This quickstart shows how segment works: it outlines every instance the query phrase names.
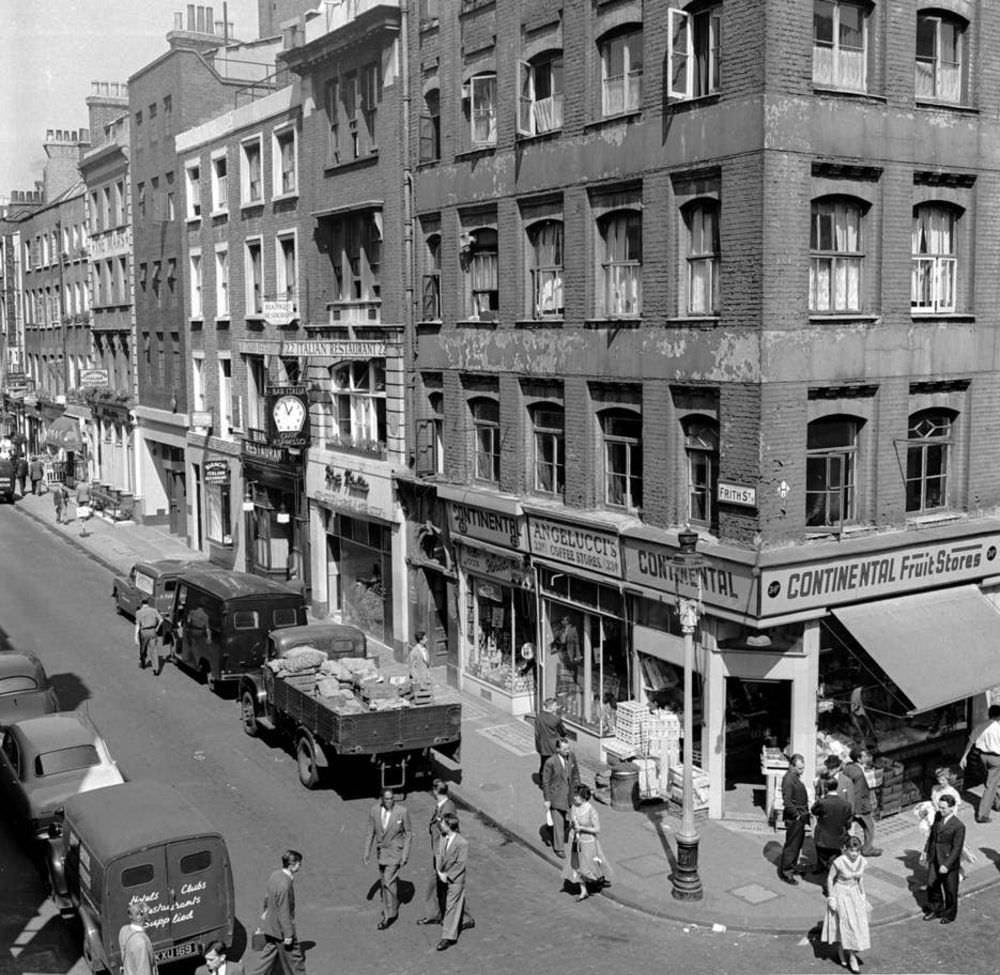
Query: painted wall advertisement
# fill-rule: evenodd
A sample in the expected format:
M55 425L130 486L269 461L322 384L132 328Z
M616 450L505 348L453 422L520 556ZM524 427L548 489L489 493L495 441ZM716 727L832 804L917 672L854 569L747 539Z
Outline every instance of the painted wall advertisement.
M920 590L976 581L999 571L1000 533L992 533L981 537L908 546L892 551L853 556L817 563L761 569L761 616L767 616L862 601Z

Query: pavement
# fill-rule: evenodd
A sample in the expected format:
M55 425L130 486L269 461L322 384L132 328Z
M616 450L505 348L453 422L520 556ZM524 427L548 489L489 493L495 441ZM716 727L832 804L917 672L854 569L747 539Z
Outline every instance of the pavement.
M778 880L776 868L784 834L769 829L761 812L760 821L698 821L701 842L699 868L705 896L698 902L677 901L671 895L674 837L680 826L679 815L669 803L643 803L638 810L620 810L599 804L602 846L613 870L613 882L601 895L647 915L701 927L770 933L807 933L822 920L825 908L818 875L801 876L799 886L789 886ZM543 840L544 809L535 777L538 765L530 718L516 718L445 684L443 670L435 675L437 700L456 700L463 704L462 769L451 789L456 801L551 865L555 879L563 866ZM82 534L79 520L57 525L50 495L28 495L15 501L17 510L84 552L114 573L126 572L134 561L161 558L204 558L162 527L136 524L115 524L94 516ZM924 873L918 862L924 838L911 811L880 821L876 840L884 855L868 860L865 883L873 909L871 922L874 927L921 915ZM967 826L967 847L977 860L966 865L960 893L964 896L1000 883L1000 817L991 824L975 823L972 808L964 802L958 813ZM581 778L592 785L598 766L581 761ZM814 862L811 840L807 840L802 861ZM975 804L982 787L964 796Z

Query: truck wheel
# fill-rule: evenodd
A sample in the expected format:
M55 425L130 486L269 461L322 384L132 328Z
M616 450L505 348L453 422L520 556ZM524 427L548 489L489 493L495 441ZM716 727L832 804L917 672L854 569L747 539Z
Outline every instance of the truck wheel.
M243 729L248 736L253 737L257 737L260 732L260 727L257 720L256 711L256 704L253 693L249 690L244 690L241 696L241 716Z
M306 735L300 735L298 740L296 753L299 779L302 785L308 789L316 789L320 783L321 773L317 764L313 741Z

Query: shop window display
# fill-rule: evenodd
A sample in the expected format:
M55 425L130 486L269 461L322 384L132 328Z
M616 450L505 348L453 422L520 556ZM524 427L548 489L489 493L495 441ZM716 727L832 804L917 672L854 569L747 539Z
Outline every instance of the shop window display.
M497 687L510 695L535 694L535 673L533 592L470 576L467 611L468 657L465 670L470 676Z

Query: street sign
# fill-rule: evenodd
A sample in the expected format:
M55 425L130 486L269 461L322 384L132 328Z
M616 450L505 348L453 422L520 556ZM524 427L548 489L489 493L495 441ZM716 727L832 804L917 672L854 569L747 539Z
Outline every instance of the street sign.
M212 411L192 411L190 415L190 422L192 427L201 428L207 428L213 426L213 415Z
M289 300L264 300L262 304L262 315L268 323L276 326L289 325L297 316L294 302Z
M109 385L109 371L105 369L91 368L93 369L82 369L79 374L79 385L84 388L93 387L100 387Z
M722 482L720 481L717 486L717 496L718 502L755 508L757 503L755 487Z

